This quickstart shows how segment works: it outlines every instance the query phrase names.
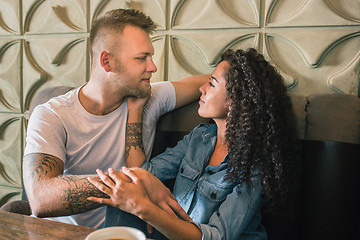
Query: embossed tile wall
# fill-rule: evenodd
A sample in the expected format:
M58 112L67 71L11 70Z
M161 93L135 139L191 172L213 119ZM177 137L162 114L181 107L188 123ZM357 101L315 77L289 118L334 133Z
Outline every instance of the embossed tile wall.
M253 47L264 53L271 62L277 66L284 76L289 90L302 94L338 92L359 95L360 41L360 0L160 0L138 0L134 1L116 0L0 0L0 204L8 200L21 198L21 164L29 105L34 94L38 90L46 87L59 85L78 86L85 82L89 75L88 34L92 19L101 13L114 8L131 7L142 10L153 18L159 25L159 31L152 37L156 52L154 59L159 69L151 81L174 81L186 75L211 72L224 49Z

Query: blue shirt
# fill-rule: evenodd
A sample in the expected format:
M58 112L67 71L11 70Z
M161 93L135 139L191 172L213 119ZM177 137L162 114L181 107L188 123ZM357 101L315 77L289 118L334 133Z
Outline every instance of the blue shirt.
M173 192L179 203L190 216L193 220L193 222L202 232L202 239L234 239L259 240L267 239L266 231L261 223L261 209L263 205L263 199L261 196L262 188L259 175L255 179L252 188L248 189L244 183L241 189L241 194L237 193L237 185L223 179L226 173L227 155L221 164L208 166L208 162L213 152L216 143L217 135L217 125L213 125L201 124L185 137L173 148L169 148L163 153L152 159L151 162L145 162L142 167L149 171L161 180L176 178Z

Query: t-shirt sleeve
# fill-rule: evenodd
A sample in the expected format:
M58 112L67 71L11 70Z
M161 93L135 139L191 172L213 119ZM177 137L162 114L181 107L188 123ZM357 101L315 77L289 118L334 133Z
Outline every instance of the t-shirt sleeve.
M175 89L171 82L161 82L157 83L153 83L152 85L151 96L148 102L145 107L144 111L146 111L149 116L154 116L152 117L158 118L164 114L174 109L176 104L176 96Z
M24 156L28 154L35 153L43 153L52 155L61 159L64 163L66 158L65 150L66 136L66 132L60 120L54 112L44 106L40 105L35 108L29 120L28 126L27 128L26 143L24 152Z

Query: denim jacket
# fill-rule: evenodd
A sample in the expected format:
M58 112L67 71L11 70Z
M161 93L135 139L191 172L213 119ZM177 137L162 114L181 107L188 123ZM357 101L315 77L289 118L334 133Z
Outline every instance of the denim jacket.
M260 182L260 177L256 177L252 188L248 189L245 185L240 189L242 193L238 194L236 184L224 180L226 169L227 155L220 165L216 165L208 166L208 162L213 152L217 137L217 129L216 125L201 124L185 137L173 148L169 148L164 152L142 166L161 180L176 178L173 192L179 203L190 216L193 220L193 222L202 232L202 239L243 239L250 240L267 239L267 235L265 230L261 223L261 209L263 202L261 195L262 188Z

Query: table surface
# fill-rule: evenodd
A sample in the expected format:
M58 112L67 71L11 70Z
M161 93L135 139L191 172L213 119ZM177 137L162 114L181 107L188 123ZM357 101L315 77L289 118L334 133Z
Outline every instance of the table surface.
M23 215L1 211L0 212L0 239L3 240L21 239L22 240L40 240L45 239L49 240L53 239L80 240L84 240L88 234L89 234L97 229L92 228L67 224Z

